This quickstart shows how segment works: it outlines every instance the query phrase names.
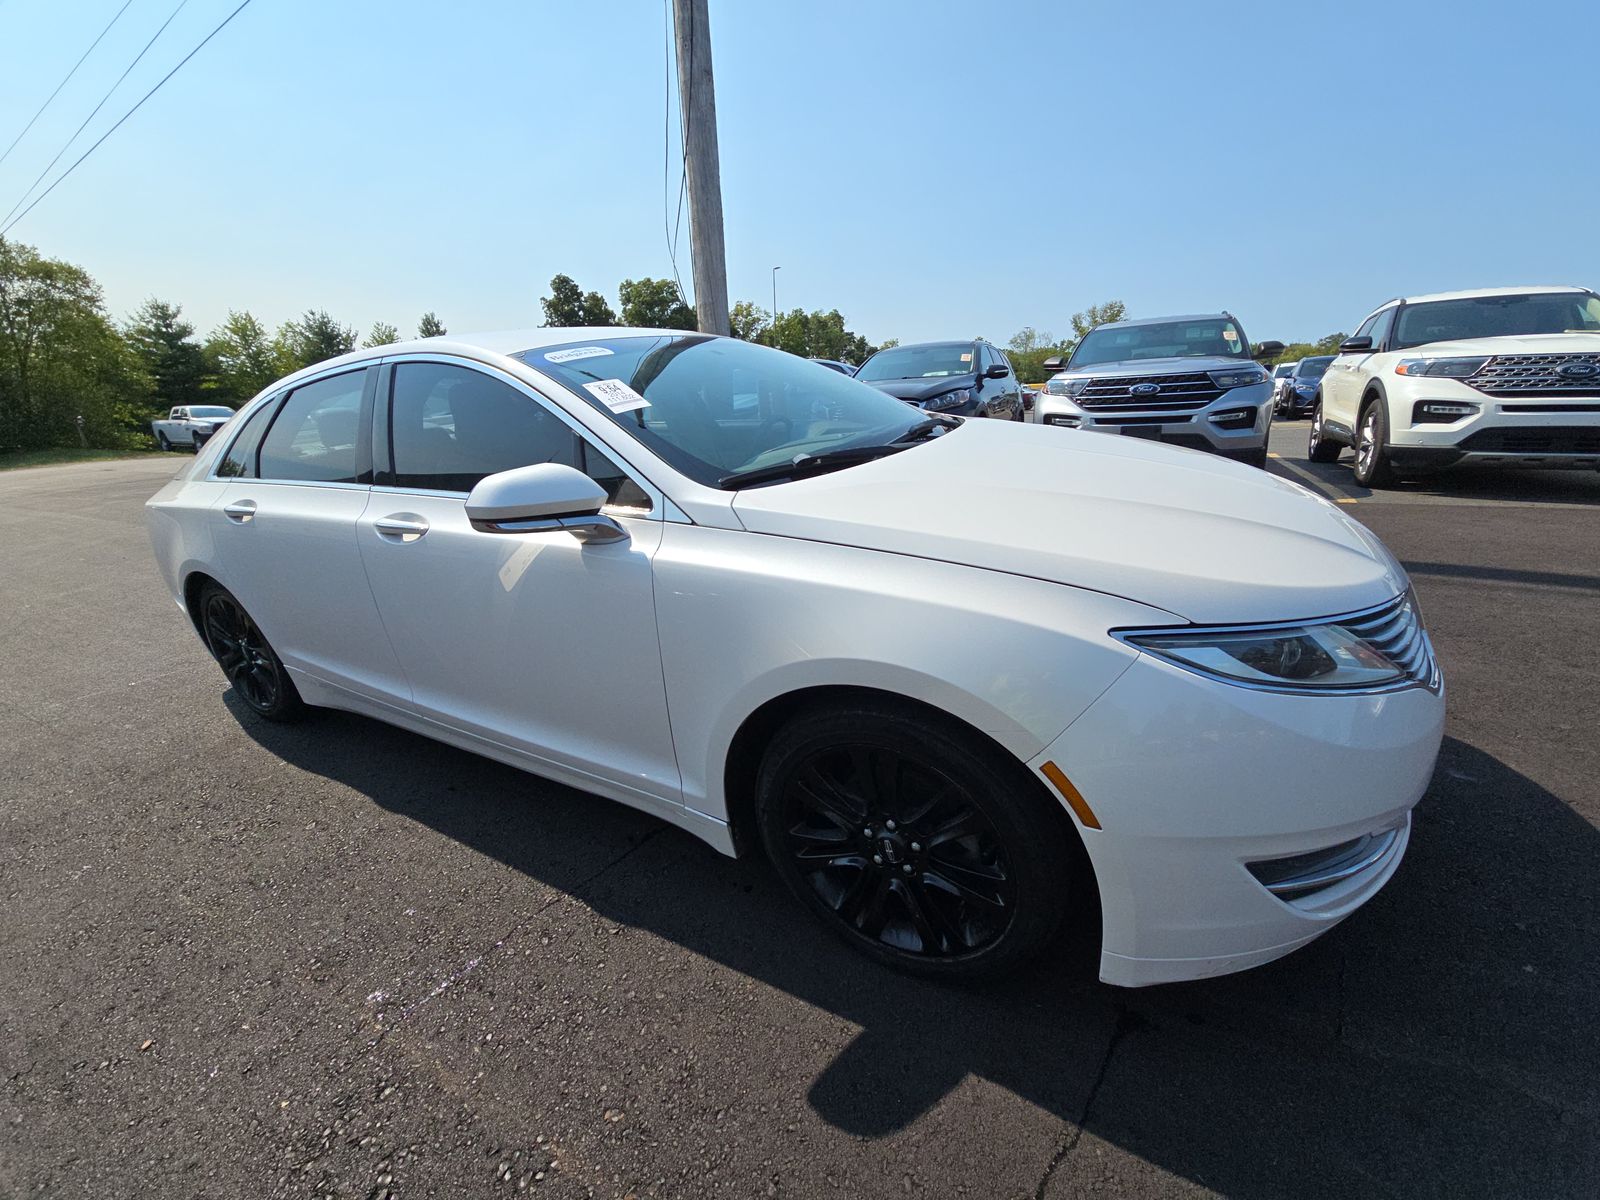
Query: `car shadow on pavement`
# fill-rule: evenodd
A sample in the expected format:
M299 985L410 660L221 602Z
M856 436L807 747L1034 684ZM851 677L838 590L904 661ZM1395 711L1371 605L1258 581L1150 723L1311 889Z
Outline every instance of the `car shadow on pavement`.
M1170 1173L1233 1197L1588 1194L1600 1166L1593 1131L1600 1108L1600 1030L1593 992L1600 975L1600 834L1564 801L1473 746L1447 739L1430 792L1419 807L1409 856L1388 889L1334 932L1290 958L1237 976L1133 992L1095 982L1092 943L1079 936L1032 972L986 987L952 987L906 978L870 964L816 926L759 861L730 861L655 819L363 718L330 712L302 727L274 726L250 716L230 693L228 703L251 738L300 769L344 783L378 804L569 895L610 921L643 930L838 1016L861 1030L811 1084L806 1100L825 1122L864 1139L901 1132L971 1075L993 1082L1067 1122L1040 1196L1075 1177L1067 1160L1109 1142ZM613 870L591 871L597 838L614 846ZM735 1077L765 1075L763 1062L732 1063Z

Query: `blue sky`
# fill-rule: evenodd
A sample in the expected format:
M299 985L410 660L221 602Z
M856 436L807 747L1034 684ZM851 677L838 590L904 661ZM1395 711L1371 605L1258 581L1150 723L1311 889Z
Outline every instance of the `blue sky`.
M1600 95L1594 82L1600 3L1404 3L928 2L711 0L731 297L770 303L770 267L779 263L779 306L836 307L869 339L983 336L1002 341L1026 324L1060 333L1074 310L1116 296L1137 316L1230 308L1254 337L1311 338L1353 325L1391 294L1510 283L1600 283ZM236 307L273 324L317 306L362 329L384 319L409 332L427 308L457 331L537 324L550 275L563 271L614 298L621 278L669 275L663 208L663 119L666 90L663 0L493 0L448 4L387 0L257 0L9 235L90 269L120 318L151 294L180 304L203 332ZM0 149L9 142L123 0L0 0ZM0 213L18 197L177 2L136 0L0 170ZM238 0L191 0L60 165L71 160L225 15ZM688 283L686 219L679 266Z

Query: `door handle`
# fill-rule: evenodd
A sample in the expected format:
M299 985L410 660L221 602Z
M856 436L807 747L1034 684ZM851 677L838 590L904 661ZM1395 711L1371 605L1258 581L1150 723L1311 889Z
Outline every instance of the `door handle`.
M245 499L229 503L224 506L223 512L229 520L239 524L248 523L254 516L257 510L256 501Z
M429 522L419 515L410 513L399 513L376 519L373 526L380 536L407 543L420 539L430 528Z

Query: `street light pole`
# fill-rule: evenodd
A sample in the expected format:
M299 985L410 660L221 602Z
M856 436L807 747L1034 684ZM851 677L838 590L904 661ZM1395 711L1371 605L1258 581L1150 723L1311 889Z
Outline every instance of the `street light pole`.
M778 316L776 293L776 272L781 269L781 266L773 266L772 271L772 322L774 341L776 345L776 328Z

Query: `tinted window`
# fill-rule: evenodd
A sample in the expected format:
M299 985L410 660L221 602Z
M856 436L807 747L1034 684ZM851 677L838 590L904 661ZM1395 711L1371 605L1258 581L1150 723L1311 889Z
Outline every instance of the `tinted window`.
M583 460L582 471L606 490L608 504L648 511L653 507L647 493L608 456L586 442L581 442Z
M358 370L307 384L290 393L262 442L259 473L261 478L323 482L357 483L356 446L360 429L361 401L366 372Z
M267 428L278 401L273 398L261 406L247 419L216 469L217 477L240 478L257 478L256 463L256 453L263 431Z
M1326 372L1329 365L1333 360L1333 356L1319 356L1302 360L1294 373L1300 378L1309 379L1316 379L1322 377Z
M857 372L855 377L864 380L880 380L942 377L969 374L981 368L975 367L976 347L970 343L939 343L898 347L882 351L870 358Z
M463 367L430 363L401 363L394 368L391 433L396 486L468 493L485 476L514 468L541 463L558 463L577 467L577 437L569 427L528 395L483 373Z
M1377 314L1367 335L1371 337L1374 350L1382 349L1394 319L1395 308L1388 308Z

